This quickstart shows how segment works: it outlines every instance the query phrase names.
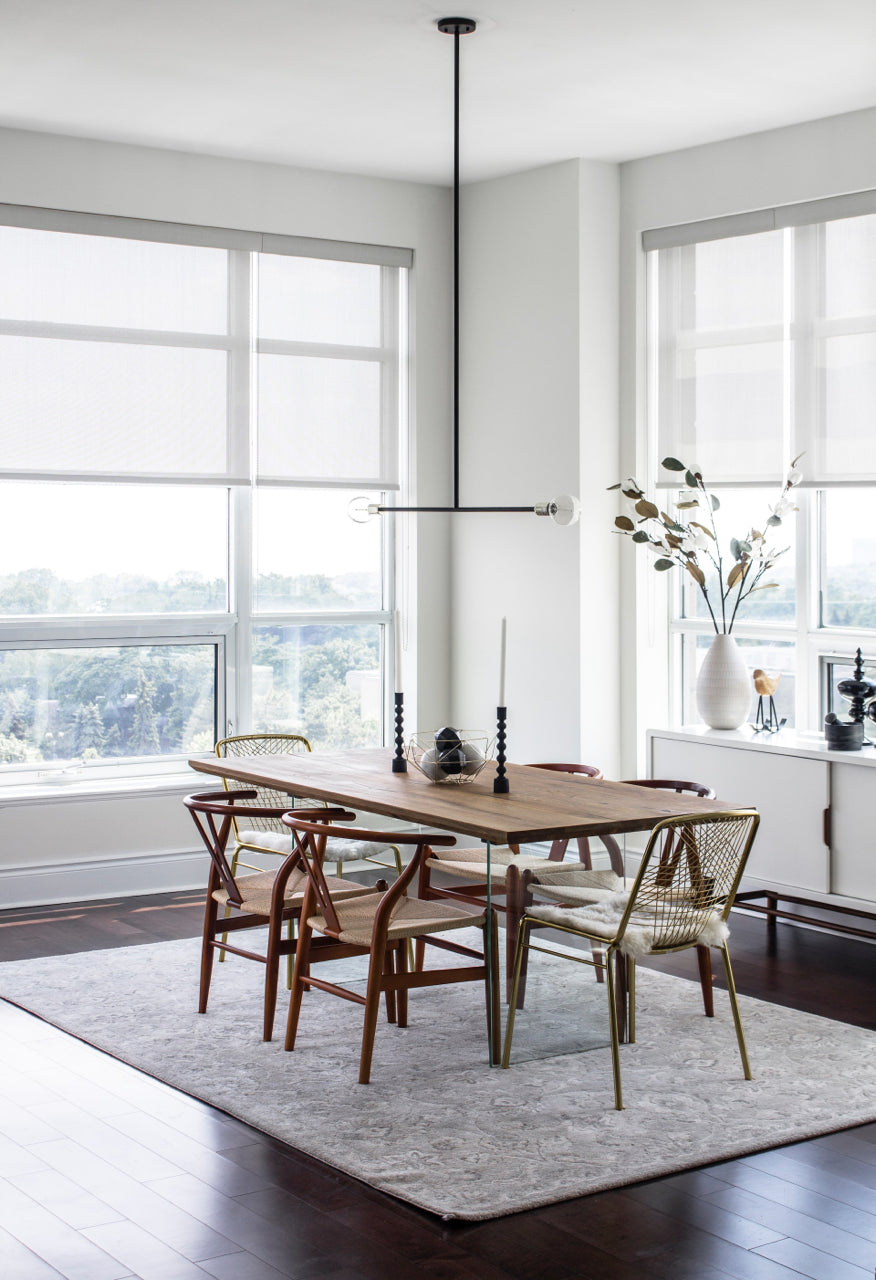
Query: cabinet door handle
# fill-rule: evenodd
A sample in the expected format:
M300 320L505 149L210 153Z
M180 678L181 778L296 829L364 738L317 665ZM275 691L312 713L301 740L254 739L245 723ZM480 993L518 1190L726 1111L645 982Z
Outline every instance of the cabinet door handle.
M831 845L831 809L829 805L823 811L823 821L822 834L823 842L829 849Z

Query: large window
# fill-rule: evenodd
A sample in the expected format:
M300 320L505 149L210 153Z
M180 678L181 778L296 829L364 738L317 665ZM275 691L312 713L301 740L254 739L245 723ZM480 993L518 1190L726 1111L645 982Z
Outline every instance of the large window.
M774 545L787 549L769 575L777 585L752 597L733 625L748 665L783 675L776 698L780 714L802 729L818 729L825 711L843 704L830 696L828 672L845 670L859 645L867 656L876 656L876 537L871 528L876 476L876 196L865 195L645 233L649 262L650 449L656 486L671 490L673 476L655 465L668 455L695 466L721 498L715 522L726 544L764 526L792 458L801 453L802 486L793 493L800 511L773 533ZM670 592L674 717L690 723L696 719L694 692L697 671L713 633L693 579Z
M0 207L0 726L0 772L13 778L26 769L46 778L91 765L147 768L205 750L224 733L274 729L302 733L317 747L380 744L386 735L385 657L391 637L393 562L382 521L363 528L346 518L347 503L362 492L378 501L398 486L407 251L11 208Z

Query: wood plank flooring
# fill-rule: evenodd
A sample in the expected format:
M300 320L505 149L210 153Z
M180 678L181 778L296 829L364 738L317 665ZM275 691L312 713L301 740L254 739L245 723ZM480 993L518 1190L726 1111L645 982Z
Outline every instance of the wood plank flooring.
M130 1280L281 1280L401 1280L419 1276L441 1280L756 1280L871 1280L876 1270L876 1124L699 1170L483 1223L445 1223L360 1184L276 1141L111 1059L12 1006L0 1003L0 1275L5 1280ZM761 919L733 914L734 968L740 992L876 1029L876 948L863 942L785 925L771 939ZM0 912L0 961L128 946L199 934L202 895L185 893ZM693 978L694 958L684 955L664 959L659 966Z

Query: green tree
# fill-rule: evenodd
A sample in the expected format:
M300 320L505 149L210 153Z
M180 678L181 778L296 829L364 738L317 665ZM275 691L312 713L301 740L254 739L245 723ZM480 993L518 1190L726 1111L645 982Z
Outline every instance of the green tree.
M155 686L146 674L145 670L141 670L134 705L132 727L128 745L131 754L139 756L160 754L160 742L154 707Z
M94 759L102 756L106 736L99 708L95 701L78 706L73 723L73 750L77 756Z

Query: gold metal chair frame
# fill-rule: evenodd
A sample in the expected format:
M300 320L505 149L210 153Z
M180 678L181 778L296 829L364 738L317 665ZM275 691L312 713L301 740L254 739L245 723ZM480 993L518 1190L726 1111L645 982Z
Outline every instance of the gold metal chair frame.
M760 821L759 814L752 809L709 814L693 814L663 820L653 828L622 917L612 938L575 925L550 922L550 928L604 947L615 1102L616 1110L623 1110L620 1061L620 1035L615 971L622 973L628 1005L628 1042L635 1042L635 957L623 951L624 935L637 909L640 892L659 905L662 891L664 928L672 928L673 895L668 892L684 854L690 885L687 907L704 916L721 906L720 921L727 921ZM716 886L714 878L702 872L695 828L731 822L740 827L739 851L729 886ZM597 963L592 958L574 956L529 941L532 927L545 928L545 919L527 915L523 917L517 943L512 990L501 1067L509 1068L519 982L525 951L532 950L594 967ZM752 1077L728 948L725 940L720 946L736 1035L745 1080ZM660 955L682 951L700 945L694 936L651 946L647 954ZM675 894L675 903L682 903L682 896ZM657 865L651 868L656 853Z

